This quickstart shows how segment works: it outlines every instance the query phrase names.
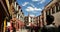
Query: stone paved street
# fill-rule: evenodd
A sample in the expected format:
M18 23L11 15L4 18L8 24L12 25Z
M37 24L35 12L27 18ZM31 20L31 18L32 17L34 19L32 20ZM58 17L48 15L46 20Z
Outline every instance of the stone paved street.
M15 32L27 32L29 30L27 29L18 29L20 30Z

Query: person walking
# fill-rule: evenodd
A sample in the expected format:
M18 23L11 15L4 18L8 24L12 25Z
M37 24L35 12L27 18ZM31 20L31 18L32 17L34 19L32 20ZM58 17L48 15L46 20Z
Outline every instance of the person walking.
M42 28L41 32L58 32L56 26L52 24L54 20L54 16L50 15L47 15L46 17L46 21L47 25L46 25Z
M16 22L12 22L12 26L13 32L16 32L15 23Z

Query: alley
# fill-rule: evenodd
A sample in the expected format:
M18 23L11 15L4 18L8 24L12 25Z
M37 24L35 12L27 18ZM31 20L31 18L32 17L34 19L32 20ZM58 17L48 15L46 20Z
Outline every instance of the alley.
M0 32L60 32L60 0L0 0Z
M25 29L18 29L20 30L15 32L27 32L29 30Z

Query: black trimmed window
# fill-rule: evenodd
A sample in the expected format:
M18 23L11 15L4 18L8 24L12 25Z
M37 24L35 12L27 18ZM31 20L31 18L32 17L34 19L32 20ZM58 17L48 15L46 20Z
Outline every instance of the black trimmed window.
M59 8L58 10L59 7L59 4L57 2L56 4L56 12L59 12Z
M60 1L59 3L59 12L60 10Z
M51 15L50 8L49 10L49 15Z
M18 20L19 18L19 13L18 15Z
M52 10L52 14L56 13L55 12L55 7L53 7Z
M46 15L48 15L47 11L46 10Z

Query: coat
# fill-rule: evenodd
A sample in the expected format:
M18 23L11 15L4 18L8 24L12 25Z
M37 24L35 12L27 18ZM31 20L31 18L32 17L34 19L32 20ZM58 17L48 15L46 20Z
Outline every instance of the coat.
M52 25L47 25L42 28L41 32L57 32L58 29L55 27L57 26L55 26L51 24Z

